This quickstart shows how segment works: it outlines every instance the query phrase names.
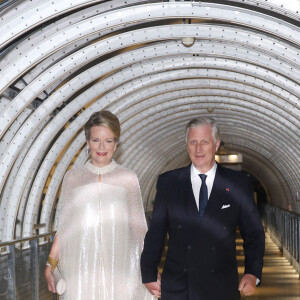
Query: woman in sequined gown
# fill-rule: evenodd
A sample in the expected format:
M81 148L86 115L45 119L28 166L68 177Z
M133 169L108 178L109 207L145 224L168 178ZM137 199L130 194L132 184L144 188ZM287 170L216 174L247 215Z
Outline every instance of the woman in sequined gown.
M82 166L71 169L65 175L62 187L60 215L57 233L50 252L50 256L59 261L58 266L66 282L67 287L65 292L59 299L70 300L154 300L153 296L149 293L141 282L140 273L140 254L142 250L144 236L146 232L146 224L138 179L134 172L118 164L112 159L120 134L120 126L118 118L108 111L101 111L93 114L85 125L85 132L91 159ZM49 265L44 269L49 291L55 292L53 270Z

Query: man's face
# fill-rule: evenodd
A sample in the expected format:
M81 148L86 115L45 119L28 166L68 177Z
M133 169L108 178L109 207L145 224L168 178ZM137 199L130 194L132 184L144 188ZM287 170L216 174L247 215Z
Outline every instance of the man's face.
M212 127L208 124L206 125L200 126L193 128L189 128L187 138L187 149L191 160L199 172L204 173L211 169L215 162L215 154L218 149L220 144L220 139L215 143L214 139L212 135Z

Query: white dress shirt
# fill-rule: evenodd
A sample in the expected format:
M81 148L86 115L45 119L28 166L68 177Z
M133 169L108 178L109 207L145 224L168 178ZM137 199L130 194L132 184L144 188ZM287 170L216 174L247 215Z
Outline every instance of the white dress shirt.
M199 174L203 174L199 172L193 164L191 164L191 173L190 171L191 176L191 180L193 192L198 210L199 210L199 195L202 182L201 178L200 178ZM206 182L208 193L208 201L212 190L212 189L215 177L217 166L216 162L211 169L208 172L204 173L207 177L205 182Z

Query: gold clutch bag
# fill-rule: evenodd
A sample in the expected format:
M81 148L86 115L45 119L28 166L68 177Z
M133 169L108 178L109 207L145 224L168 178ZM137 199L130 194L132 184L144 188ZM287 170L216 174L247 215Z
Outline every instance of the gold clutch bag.
M55 287L58 295L62 295L65 292L66 288L66 282L63 278L57 266L54 270L53 274L55 283Z

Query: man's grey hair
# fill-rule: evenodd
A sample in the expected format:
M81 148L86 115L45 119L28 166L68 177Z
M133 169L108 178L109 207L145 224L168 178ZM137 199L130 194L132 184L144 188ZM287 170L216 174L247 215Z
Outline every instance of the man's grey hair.
M207 117L198 117L189 121L187 125L186 126L185 137L186 135L186 144L187 142L187 138L189 129L192 128L193 128L206 125L210 125L212 129L212 133L214 140L215 143L220 139L219 130L217 126L216 122L213 118Z

